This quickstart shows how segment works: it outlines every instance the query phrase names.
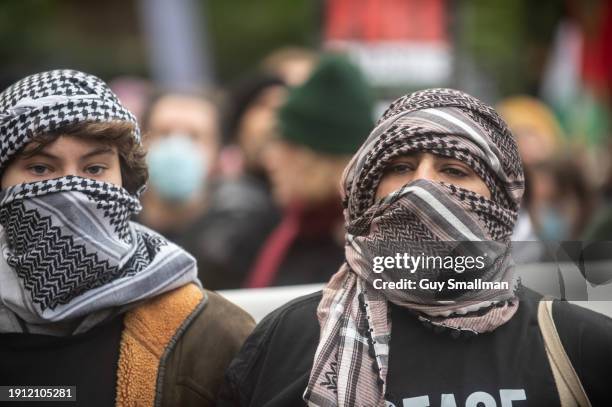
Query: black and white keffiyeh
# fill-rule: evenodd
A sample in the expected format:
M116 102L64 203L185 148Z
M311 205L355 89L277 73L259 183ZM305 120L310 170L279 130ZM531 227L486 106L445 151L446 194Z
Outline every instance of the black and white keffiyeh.
M321 329L320 338L304 399L311 406L384 406L390 341L392 333L388 302L392 302L418 316L420 320L457 335L474 335L494 330L508 321L518 309L511 263L508 259L510 237L516 220L524 186L523 170L516 143L506 125L494 110L470 95L451 89L429 89L399 98L389 107L345 170L342 180L346 234L345 262L324 289L317 313ZM427 290L375 289L372 282L377 276L386 281L398 281L386 271L373 275L373 255L434 253L446 243L456 247L476 247L490 253L487 267L475 272L475 277L490 282L508 282L508 287L497 291L474 289L441 294ZM416 152L426 152L459 160L469 165L491 191L491 199L457 186L426 180L415 180L376 202L376 191L387 167L397 157ZM449 277L437 270L431 271L418 269L413 278L427 277L442 280Z
M4 168L7 162L37 135L54 131L68 125L89 121L96 122L106 122L119 121L128 122L134 125L134 138L140 143L140 131L135 117L120 102L117 97L103 81L95 76L74 70L54 70L28 76L9 87L0 94L0 168Z
M141 209L138 200L124 189L111 184L74 176L67 176L61 178L17 185L0 192L0 242L2 253L0 260L0 307L6 307L29 325L36 326L88 316L100 311L125 306L198 280L195 259L182 249L142 226L129 221L129 217ZM20 326L13 321L12 328L0 320L0 331L20 330Z
M195 259L183 250L147 228L128 220L141 209L138 197L115 185L75 176L67 176L62 178L15 185L0 192L0 332L31 332L58 335L67 335L83 332L107 318L123 311L139 302L192 282L198 283ZM140 144L140 132L135 117L126 109L103 81L92 75L73 70L54 70L28 76L0 93L0 171L4 171L13 158L38 135L61 131L63 127L86 122L127 122L133 125L132 137Z

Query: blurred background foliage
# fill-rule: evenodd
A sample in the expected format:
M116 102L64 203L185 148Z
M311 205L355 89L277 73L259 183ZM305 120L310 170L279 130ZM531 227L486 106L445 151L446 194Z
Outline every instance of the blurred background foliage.
M459 87L492 103L506 96L516 94L542 95L544 77L560 22L569 17L579 26L585 43L591 42L590 64L597 69L610 66L605 55L612 52L604 34L600 33L601 21L608 16L606 0L442 0L448 25L446 29L452 50L452 74L451 81L438 84ZM0 87L4 87L27 74L60 67L78 69L93 73L107 80L120 76L134 76L155 80L151 52L151 41L143 24L146 8L158 0L107 0L103 2L71 0L32 0L10 1L0 1ZM327 6L333 0L263 0L255 2L248 0L177 0L171 5L186 4L198 14L194 20L198 26L199 45L210 69L211 82L222 88L258 67L263 57L282 46L301 46L313 49L323 49ZM596 142L607 137L608 125L604 123L610 100L610 82L606 80L608 72L596 72L600 77L585 77L590 86L587 93L574 94L574 100L584 100L594 107L576 111L576 102L570 110L548 98L568 130L576 122L583 129L572 133L589 132L588 138ZM341 0L352 11L378 0ZM384 94L389 99L412 88L406 86ZM417 8L425 0L410 0ZM593 64L593 57L603 60Z
M263 1L235 0L230 2L222 0L207 0L205 4L206 18L217 78L223 83L238 76L257 64L264 56L275 49L289 44L314 48L318 47L320 41L321 9L318 1L308 0L267 0Z
M475 0L471 1L463 1L459 10L460 17L459 44L460 51L469 54L486 75L495 78L502 96L515 93L537 93L541 73L546 61L556 26L563 14L563 2L556 0L541 0L537 1L521 0L512 1L504 0Z
M60 67L69 67L95 73L105 79L118 75L148 76L147 47L140 28L138 2L133 0L106 0L102 2L71 0L54 1L48 0L0 1L0 57L3 61L0 73L0 85L5 86L29 73ZM320 2L309 0L268 0L255 2L247 0L210 0L201 2L202 19L206 24L215 77L222 85L256 65L265 54L283 45L319 46Z
M141 33L137 1L107 0L103 2L71 0L56 1L44 0L0 1L0 56L3 62L0 81L5 84L28 73L63 66L95 72L102 77L111 77L119 74L148 75L146 45ZM563 12L563 2L555 0L530 1L526 0L475 0L459 1L452 5L457 14L455 41L459 52L469 53L487 75L495 77L501 94L535 91L555 26ZM267 53L281 46L294 45L316 48L320 45L323 8L321 1L303 0L267 0L254 2L247 0L209 0L200 2L208 38L215 77L222 84L235 78L257 64Z
M137 11L132 1L108 0L103 2L70 0L61 1L28 0L24 1L0 1L0 57L3 61L0 79L5 85L27 74L47 69L67 67L94 72L103 77L109 77L120 73L147 74L146 53L138 22Z

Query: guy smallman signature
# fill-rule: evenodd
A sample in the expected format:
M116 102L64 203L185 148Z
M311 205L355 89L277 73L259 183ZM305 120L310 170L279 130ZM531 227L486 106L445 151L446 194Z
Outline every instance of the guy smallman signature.
M453 271L459 274L469 271L477 271L482 270L487 266L486 261L487 255L477 256L436 256L421 254L416 256L405 253L398 253L394 256L377 256L373 258L372 271L377 274L390 270L406 272L413 274L418 271L433 270ZM476 278L471 280L447 278L441 281L424 278L419 280L404 278L391 281L387 281L381 278L373 280L373 288L381 290L395 289L400 290L423 290L434 291L457 290L509 290L509 282L505 281L492 282Z
M419 289L431 291L456 290L509 290L509 282L505 281L493 282L476 279L469 281L458 281L452 278L444 281L435 281L424 278L418 281L406 279L401 279L398 281L385 281L382 279L375 279L373 282L373 288L380 290L412 290Z

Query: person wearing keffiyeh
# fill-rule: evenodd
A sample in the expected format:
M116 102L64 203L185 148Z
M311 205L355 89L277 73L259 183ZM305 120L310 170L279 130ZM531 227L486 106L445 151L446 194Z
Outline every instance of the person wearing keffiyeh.
M341 184L345 224L345 262L321 292L297 299L269 315L258 325L228 369L221 395L221 405L260 406L342 406L515 405L559 405L566 393L558 393L538 325L539 296L523 286L514 276L509 242L517 216L524 187L523 170L515 139L495 110L470 95L451 89L430 89L403 96L391 104L345 170ZM611 356L612 320L563 302L554 302L552 315L568 355L592 404L608 395L604 377L612 372L612 364L600 359ZM375 258L393 258L394 253L424 258L439 256L454 259L481 255L482 265L465 272L455 266L418 267L411 273L399 274L397 268L374 272ZM479 282L460 290L449 289L450 279ZM418 289L381 287L402 280L414 283ZM435 289L418 285L422 279L435 282L446 288Z
M83 406L142 405L176 406L213 405L223 371L252 327L252 318L239 308L202 287L194 258L181 248L153 231L129 219L141 209L139 198L147 180L147 167L139 128L134 118L100 78L75 70L56 70L28 76L0 93L0 361L0 386L62 386L64 395L71 394L72 400L55 400Z

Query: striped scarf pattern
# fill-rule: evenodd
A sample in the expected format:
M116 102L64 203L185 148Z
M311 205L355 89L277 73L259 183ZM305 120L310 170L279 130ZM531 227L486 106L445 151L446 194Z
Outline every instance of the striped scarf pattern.
M346 232L346 261L326 286L317 313L321 328L320 339L304 400L311 406L384 406L390 340L392 331L389 313L389 301L414 312L423 321L459 333L478 334L494 330L509 320L518 308L512 283L509 290L497 292L469 290L443 303L427 290L377 290L373 288L372 255L379 254L381 246L404 252L435 249L435 242L477 242L480 250L484 247L490 254L490 265L478 276L484 280L514 282L509 257L509 240L517 217L524 186L522 166L515 141L505 124L495 111L470 95L452 89L429 89L399 98L389 107L344 172L342 183ZM413 152L426 152L459 160L468 164L485 183L491 192L491 199L453 185L422 180L414 181L377 202L374 195L386 168L395 158ZM383 271L383 280L392 278Z

